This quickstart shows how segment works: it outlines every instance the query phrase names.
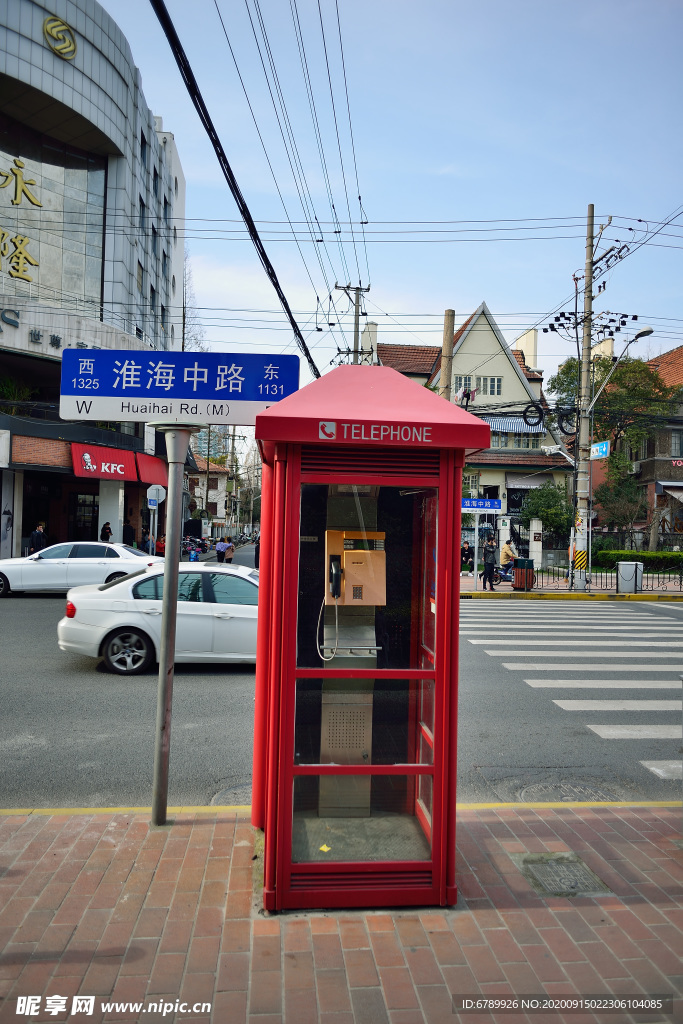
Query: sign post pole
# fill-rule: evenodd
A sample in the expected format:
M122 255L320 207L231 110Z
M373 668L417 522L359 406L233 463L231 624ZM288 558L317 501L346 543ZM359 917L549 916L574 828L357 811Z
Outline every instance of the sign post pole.
M167 457L169 466L166 561L164 571L161 629L162 644L160 650L154 761L154 774L152 804L152 822L156 825L165 825L167 816L170 744L177 609L177 602L181 533L183 470L191 434L199 431L201 427L182 426L161 424L151 424L166 436Z

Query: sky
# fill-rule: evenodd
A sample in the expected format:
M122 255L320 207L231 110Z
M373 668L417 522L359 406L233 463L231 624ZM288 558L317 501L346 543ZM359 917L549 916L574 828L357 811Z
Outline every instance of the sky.
M441 345L444 309L453 308L460 324L484 299L510 343L528 327L547 325L550 314L573 308L573 273L584 273L587 204L594 203L596 228L612 217L596 253L631 246L601 279L594 310L635 315L655 333L629 350L645 359L683 344L681 286L683 227L680 40L683 36L683 6L679 0L517 0L421 0L231 0L167 0L167 6L231 166L313 358L321 373L345 359L354 336L349 299L334 284L370 285L362 311L377 324L379 342ZM209 347L221 351L298 352L289 323L248 237L213 150L192 105L156 16L147 0L106 0L103 4L125 34L140 72L146 101L175 137L187 182L187 236L196 301ZM540 332L538 364L547 377L576 349L571 339ZM271 95L283 97L287 121L275 117ZM633 332L629 327L616 336L616 352ZM680 207L682 215L654 233ZM312 379L302 358L302 384Z

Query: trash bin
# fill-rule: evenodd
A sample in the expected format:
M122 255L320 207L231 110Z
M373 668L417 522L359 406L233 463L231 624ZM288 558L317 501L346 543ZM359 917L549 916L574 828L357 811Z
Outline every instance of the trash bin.
M625 594L628 593L638 593L642 591L643 569L643 563L637 562L624 562L617 562L617 593Z
M519 558L515 558L513 562L513 579L512 590L529 590L533 588L535 580L534 569L534 561L531 559Z

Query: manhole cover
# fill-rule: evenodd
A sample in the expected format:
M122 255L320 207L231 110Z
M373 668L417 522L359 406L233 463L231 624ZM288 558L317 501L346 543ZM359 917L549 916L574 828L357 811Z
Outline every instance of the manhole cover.
M618 801L621 797L608 790L562 780L548 782L531 784L520 790L519 799L524 802L609 802Z
M511 859L515 862L536 892L542 896L571 897L579 896L590 897L613 894L611 889L574 853L541 854L521 854L510 854Z

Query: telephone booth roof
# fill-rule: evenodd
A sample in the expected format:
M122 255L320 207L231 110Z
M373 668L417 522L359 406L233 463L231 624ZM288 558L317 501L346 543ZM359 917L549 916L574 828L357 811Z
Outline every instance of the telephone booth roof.
M342 365L257 415L255 422L255 436L268 460L274 441L310 444L423 448L427 450L447 448L464 450L467 455L490 446L490 429L487 423L389 367L360 365Z

